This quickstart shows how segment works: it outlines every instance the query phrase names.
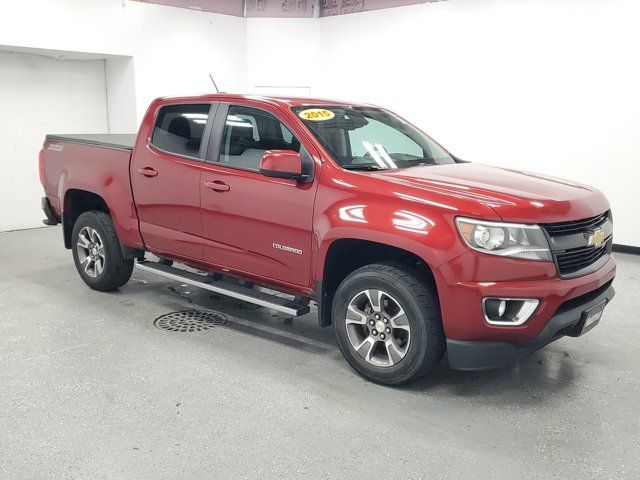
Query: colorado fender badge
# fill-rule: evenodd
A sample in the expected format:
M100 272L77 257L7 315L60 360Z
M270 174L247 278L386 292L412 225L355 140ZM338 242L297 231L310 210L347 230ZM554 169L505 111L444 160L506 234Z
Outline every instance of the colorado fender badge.
M279 250L286 252L293 253L299 255L303 255L303 251L300 249L289 246L283 245L277 243L273 243L273 248Z
M303 119L309 121L324 121L333 119L335 116L334 112L324 109L314 108L316 109L307 109L300 111L298 115Z

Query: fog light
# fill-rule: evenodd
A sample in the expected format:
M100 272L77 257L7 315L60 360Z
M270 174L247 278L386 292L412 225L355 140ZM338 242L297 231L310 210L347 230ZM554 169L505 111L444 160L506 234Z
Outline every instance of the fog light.
M508 298L487 297L482 300L484 317L487 322L492 325L511 326L518 326L524 324L534 313L540 301L536 299Z
M498 313L499 317L503 317L506 311L506 307L507 305L505 300L500 300L498 307Z

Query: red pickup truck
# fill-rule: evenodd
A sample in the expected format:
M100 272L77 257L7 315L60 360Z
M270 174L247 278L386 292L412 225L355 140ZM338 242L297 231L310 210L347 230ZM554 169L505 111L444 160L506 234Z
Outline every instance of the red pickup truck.
M80 276L94 290L109 291L125 285L134 267L293 315L307 314L313 301L317 306L320 327L334 327L342 354L355 370L372 381L387 384L404 384L430 371L445 356L450 368L471 370L495 367L513 361L561 337L581 335L595 326L614 293L615 260L612 256L612 217L607 199L599 190L563 179L461 161L415 127L386 109L368 105L321 100L216 94L207 96L157 99L149 107L138 135L48 135L40 155L40 175L46 194L42 202L47 224L62 223L64 244L71 251ZM147 251L160 261L144 260Z

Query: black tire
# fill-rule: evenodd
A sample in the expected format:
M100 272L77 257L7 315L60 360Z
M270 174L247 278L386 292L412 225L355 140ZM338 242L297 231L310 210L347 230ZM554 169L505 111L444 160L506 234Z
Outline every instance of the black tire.
M332 309L332 320L341 352L352 368L362 376L376 383L388 385L400 385L409 383L426 374L438 364L444 353L446 344L441 319L435 286L432 281L418 274L416 270L400 264L383 263L370 265L357 269L345 278L338 288L334 297ZM396 363L385 366L376 366L359 354L349 338L346 322L347 310L351 302L359 293L370 289L382 291L391 296L404 311L410 328L410 338L403 358ZM368 335L372 334L370 328L365 326L362 330L369 331ZM386 348L383 341L382 348Z
M114 290L126 284L131 277L134 265L134 259L125 259L111 217L106 213L99 211L90 211L81 214L75 222L72 233L72 250L75 265L83 281L92 289L105 292ZM80 234L86 227L94 230L98 234L104 248L104 258L103 269L99 274L94 271L95 276L91 276L85 269L81 261L78 245Z

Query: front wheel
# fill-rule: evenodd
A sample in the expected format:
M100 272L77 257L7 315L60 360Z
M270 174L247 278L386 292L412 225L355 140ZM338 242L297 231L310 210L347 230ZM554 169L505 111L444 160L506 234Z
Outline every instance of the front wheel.
M91 211L81 214L75 222L72 234L72 249L75 265L81 277L86 284L93 289L101 291L112 291L127 283L131 276L134 265L134 259L125 260L111 217L102 211Z
M444 352L445 340L434 287L420 277L416 271L399 264L372 264L354 271L342 282L335 294L332 312L333 322L341 352L350 365L362 376L377 383L392 385L406 384L425 374L437 365Z

